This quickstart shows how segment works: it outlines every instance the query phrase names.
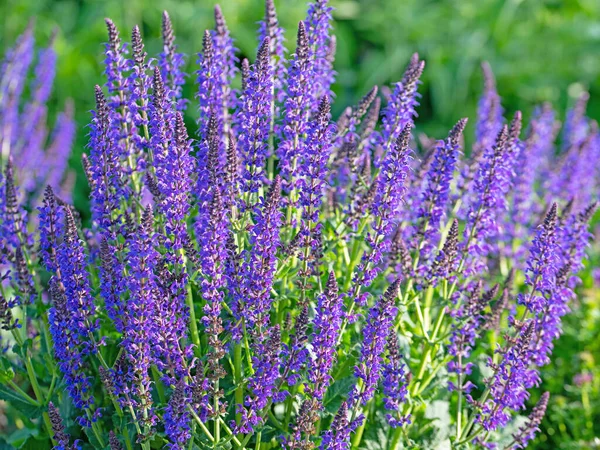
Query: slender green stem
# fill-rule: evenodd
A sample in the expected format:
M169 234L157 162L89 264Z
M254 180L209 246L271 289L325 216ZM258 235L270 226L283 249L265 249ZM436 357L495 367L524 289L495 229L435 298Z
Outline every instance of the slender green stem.
M189 310L190 318L190 329L191 339L196 348L195 352L198 356L201 350L200 341L194 305L191 283L188 287L187 304Z
M210 441L215 442L214 437L211 432L210 432L206 426L198 416L190 405L188 405L188 410L192 416L193 418L200 428L209 439Z

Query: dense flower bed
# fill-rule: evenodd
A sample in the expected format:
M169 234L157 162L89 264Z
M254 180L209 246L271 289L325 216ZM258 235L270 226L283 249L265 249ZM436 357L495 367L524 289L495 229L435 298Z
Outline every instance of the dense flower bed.
M476 142L465 158L462 138L468 119L460 119L443 140L414 139L419 79L426 65L415 53L401 80L380 96L376 86L332 123L335 39L331 33L331 9L326 0L316 0L299 26L295 52L288 56L273 4L267 0L255 63L239 59L220 9L215 7L215 28L206 32L198 59L196 100L183 99L183 62L167 12L163 17L163 52L153 59L146 55L139 27L133 27L130 44L123 42L115 25L106 19L109 40L105 47L105 85L95 87L96 106L89 129L89 145L83 163L91 191L91 223L86 228L67 200L63 176L72 130L65 115L45 153L42 139L26 145L16 136L33 137L52 79L38 74L27 103L21 99L33 48L29 29L3 63L0 98L4 168L1 199L2 293L0 304L3 348L0 397L40 428L29 444L51 441L56 448L235 448L336 449L363 448L524 448L537 432L548 402L547 393L526 413L529 391L538 385L573 299L589 238L588 223L594 213L600 143L597 125L585 116L585 95L566 118L558 149L553 145L559 128L550 105L540 106L522 133L522 115L516 111L506 125L491 69L484 65L486 83L475 125ZM184 121L184 113L197 116L197 139L190 139ZM51 70L47 49L39 58L38 72ZM41 207L33 194L43 191Z

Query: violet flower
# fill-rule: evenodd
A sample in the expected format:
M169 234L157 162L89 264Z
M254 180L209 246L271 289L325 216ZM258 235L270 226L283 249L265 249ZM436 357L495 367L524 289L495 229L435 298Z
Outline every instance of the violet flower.
M159 55L158 62L161 72L162 78L165 82L168 98L177 111L185 111L187 104L187 100L182 98L182 88L185 82L186 74L181 70L185 62L183 54L177 52L177 46L175 43L175 36L171 20L168 13L164 10L162 20L162 28L163 52Z
M272 98L273 71L270 63L269 54L270 42L267 37L260 46L255 64L251 68L242 97L243 104L240 113L240 125L238 145L242 158L242 192L247 195L257 193L259 188L262 184L264 175L266 160L269 153L269 146L268 142L270 131L272 111L270 109ZM252 200L250 204L245 206L252 206Z
M286 82L285 78L286 73L285 66L285 54L287 50L284 45L284 31L279 24L274 2L273 0L265 0L265 16L259 23L258 41L260 45L268 36L270 48L269 50L270 58L270 62L273 72L273 79L274 99L282 100ZM289 78L287 82L290 83Z
M313 65L312 69L314 86L311 93L312 101L311 109L313 112L317 110L320 99L325 96L329 98L333 98L333 93L330 88L335 79L335 73L333 70L333 55L335 52L335 38L330 35L332 15L331 14L333 9L329 4L328 0L316 0L309 5L307 17L304 22L308 38L308 44L310 51L310 59Z

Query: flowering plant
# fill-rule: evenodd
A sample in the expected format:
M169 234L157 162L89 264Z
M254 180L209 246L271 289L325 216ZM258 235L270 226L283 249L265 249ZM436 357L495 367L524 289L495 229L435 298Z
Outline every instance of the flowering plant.
M26 445L46 445L50 439L54 448L288 449L413 448L523 448L536 435L549 398L545 392L527 414L530 391L537 386L574 296L589 237L587 225L595 211L597 176L587 165L600 157L598 126L585 116L585 96L568 115L563 131L561 150L555 155L556 119L549 105L538 108L524 134L519 111L506 126L491 70L484 65L486 84L475 125L477 137L469 158L463 156L463 135L468 119L460 119L442 141L415 143L413 130L424 63L415 53L401 80L381 98L375 86L356 106L347 108L335 124L330 120L335 47L328 1L316 0L298 26L296 50L288 57L273 2L267 0L255 62L240 61L219 7L215 8L215 28L205 32L196 75L196 101L183 98L183 62L167 12L163 17L163 52L148 59L138 26L133 28L130 44L123 42L114 23L107 19L108 41L105 46L105 86L96 86L88 149L82 160L90 187L91 223L86 228L55 184L49 183L33 221L23 191L40 177L24 169L14 181L13 164L25 151L4 134L7 152L0 202L3 276L0 310L4 346L1 394L35 430ZM9 72L23 58L27 32L2 68L7 86L23 85L25 72ZM197 117L197 139L190 139L184 119L186 113ZM9 123L16 107L2 102L1 123Z

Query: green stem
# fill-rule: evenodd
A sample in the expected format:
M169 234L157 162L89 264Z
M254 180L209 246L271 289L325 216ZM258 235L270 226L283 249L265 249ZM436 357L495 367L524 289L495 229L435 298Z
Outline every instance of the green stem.
M187 305L189 310L190 318L190 329L192 343L196 346L195 352L198 356L200 353L200 340L196 318L194 306L193 295L191 285L188 285Z

